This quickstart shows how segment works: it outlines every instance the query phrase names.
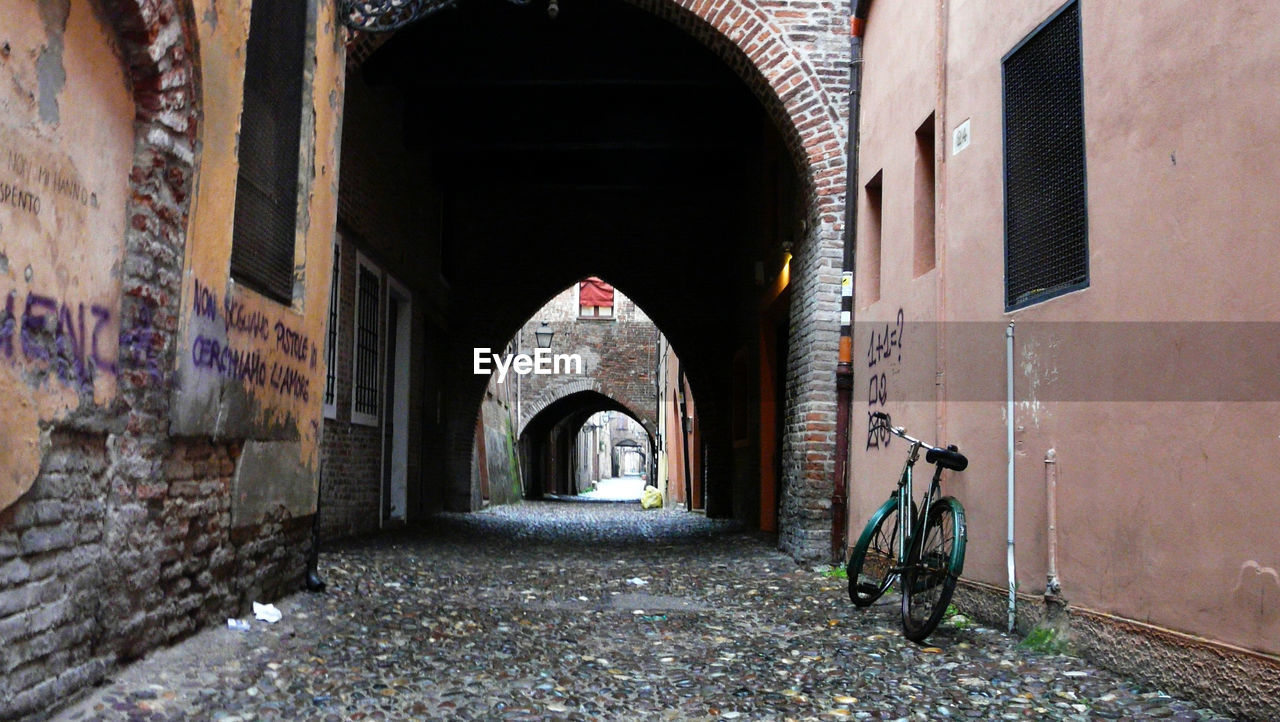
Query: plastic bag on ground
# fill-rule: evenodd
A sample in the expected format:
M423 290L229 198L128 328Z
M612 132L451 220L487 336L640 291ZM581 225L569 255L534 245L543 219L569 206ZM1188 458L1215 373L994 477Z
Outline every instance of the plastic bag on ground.
M662 493L657 487L651 486L646 486L643 491L641 497L641 505L643 509L658 508L662 507L663 503L663 498Z

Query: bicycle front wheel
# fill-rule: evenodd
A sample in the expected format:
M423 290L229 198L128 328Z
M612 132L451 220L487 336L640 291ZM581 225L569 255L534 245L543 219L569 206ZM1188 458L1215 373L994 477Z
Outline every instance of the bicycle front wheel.
M895 494L873 514L854 547L846 566L850 599L856 606L865 607L875 602L884 592L892 582L892 570L895 566L899 522L897 493Z
M942 497L931 507L927 521L911 545L907 563L902 574L902 622L905 636L912 641L921 642L932 633L944 615L953 593L956 582L962 572L967 536L964 511L959 501L952 497Z

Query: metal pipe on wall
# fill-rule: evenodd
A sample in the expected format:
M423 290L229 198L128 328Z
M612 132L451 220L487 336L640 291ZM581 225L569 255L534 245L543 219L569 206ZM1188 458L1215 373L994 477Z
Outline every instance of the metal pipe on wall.
M1012 632L1015 626L1016 612L1016 576L1014 532L1015 528L1015 448L1014 379L1014 322L1010 321L1006 330L1007 380L1007 453L1008 457L1007 478L1007 557L1008 579L1008 631Z
M848 144L843 264L841 280L841 305L839 355L836 373L837 394L836 445L833 491L831 503L832 515L831 557L834 564L843 563L848 511L847 507L849 431L853 384L851 331L853 300L853 282L856 259L855 246L856 235L858 162L862 37L871 0L857 0L851 12L850 41L851 54Z
M1047 503L1047 543L1048 547L1047 576L1045 595L1046 599L1057 599L1061 594L1061 585L1058 575L1056 560L1057 556L1057 521L1056 498L1057 471L1056 464L1056 450L1052 448L1047 451L1044 459Z

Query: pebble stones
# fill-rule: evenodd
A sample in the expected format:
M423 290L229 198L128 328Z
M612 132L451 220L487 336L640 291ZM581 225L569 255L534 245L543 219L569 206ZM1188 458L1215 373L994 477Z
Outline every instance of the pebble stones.
M922 648L901 637L895 604L856 610L848 601L842 581L804 567L730 523L672 510L642 511L635 505L528 502L466 515L444 514L415 529L333 546L320 557L325 594L298 594L277 603L285 619L272 625L254 621L248 631L214 628L121 670L115 679L57 717L76 720L526 720L967 720L1226 719L1071 658L1022 650L1011 637L970 623L943 625Z

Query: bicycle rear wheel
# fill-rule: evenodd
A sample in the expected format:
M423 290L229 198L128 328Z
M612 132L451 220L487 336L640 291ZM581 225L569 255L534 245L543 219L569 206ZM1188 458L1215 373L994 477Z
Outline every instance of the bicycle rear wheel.
M896 565L898 529L899 525L898 504L898 495L894 494L871 517L854 547L846 565L848 580L849 597L856 606L865 607L875 602L891 584L893 576L892 570Z
M905 636L912 641L921 642L931 634L941 620L951 599L956 582L962 571L967 536L964 511L959 501L952 497L942 497L931 507L928 519L913 541L902 576L902 622Z

